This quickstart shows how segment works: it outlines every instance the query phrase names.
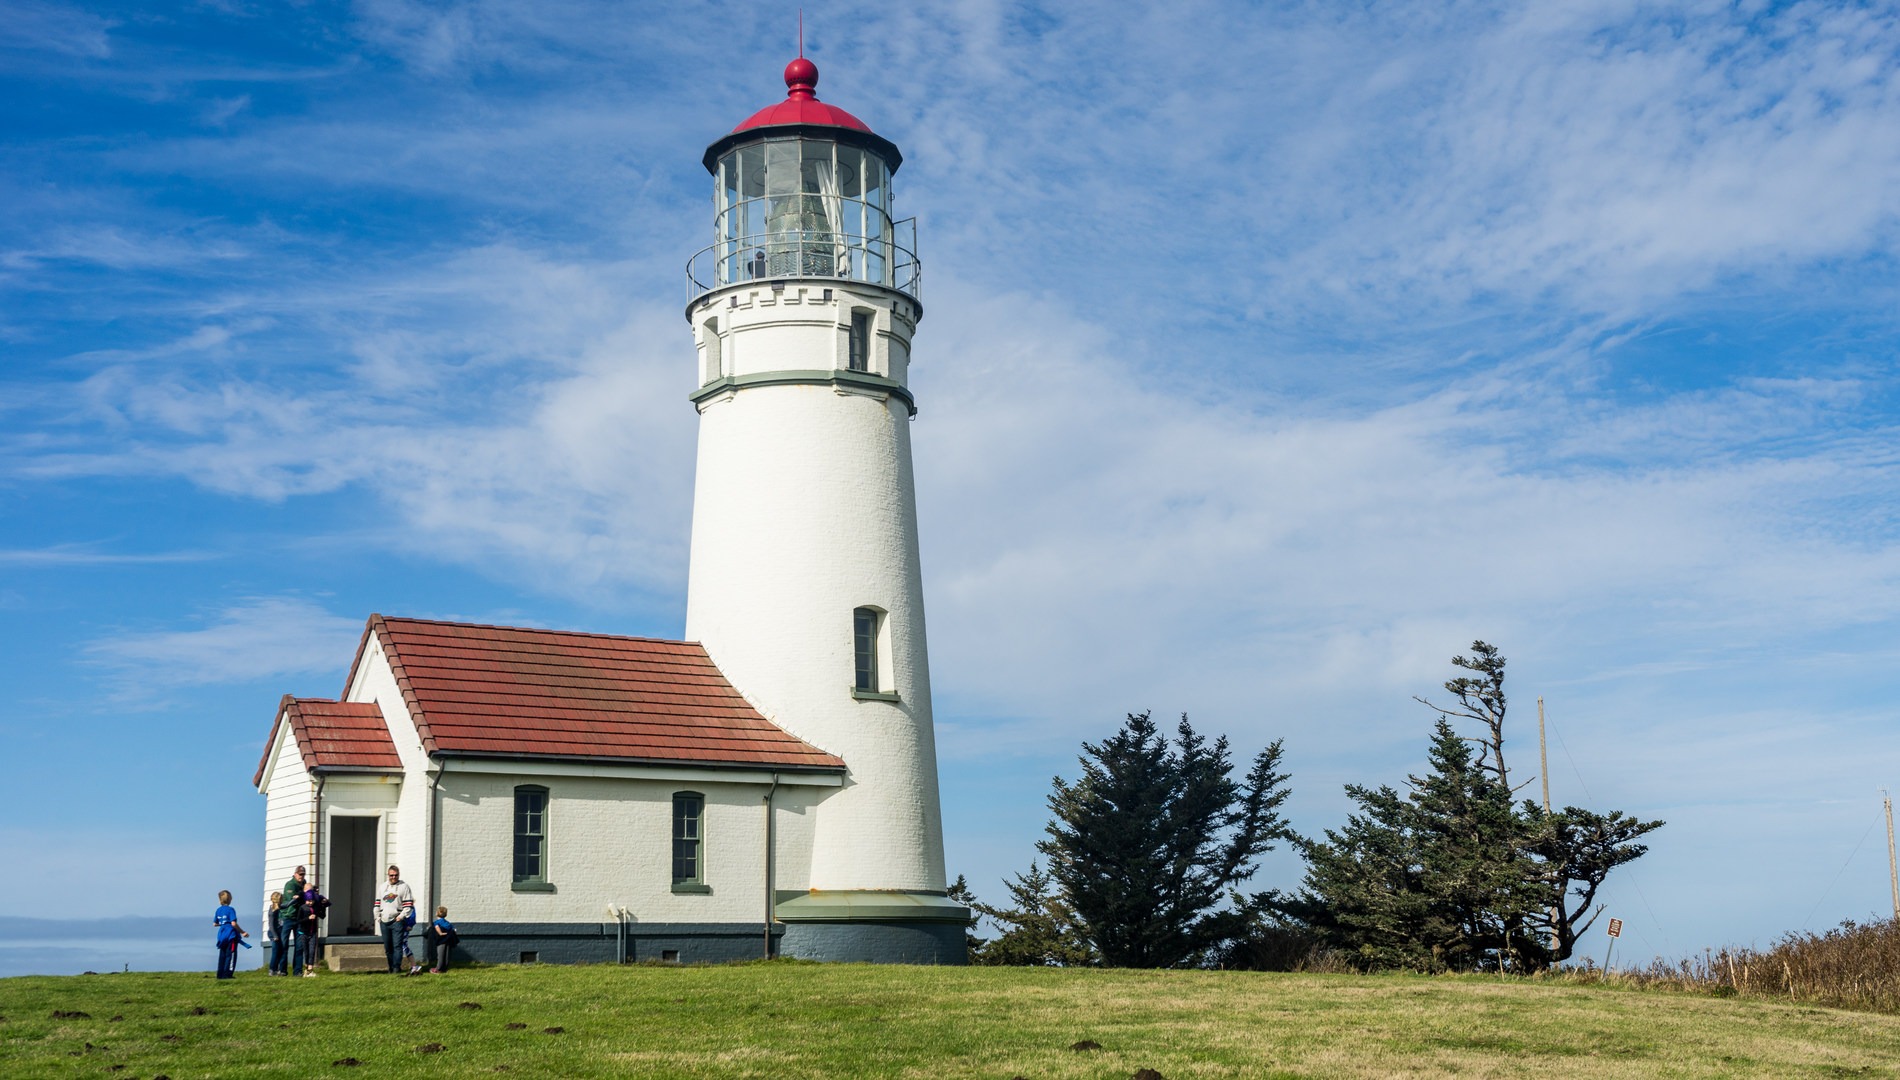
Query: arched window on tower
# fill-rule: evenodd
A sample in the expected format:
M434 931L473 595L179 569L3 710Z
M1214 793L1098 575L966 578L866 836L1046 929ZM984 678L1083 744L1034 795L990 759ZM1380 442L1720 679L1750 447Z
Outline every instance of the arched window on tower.
M722 377L724 373L723 368L722 343L720 338L718 320L713 318L705 321L702 325L702 334L704 345L704 368L702 384L708 384Z
M851 695L862 700L897 701L892 681L890 646L888 639L888 615L883 609L871 606L855 608L853 615L854 678Z
M871 350L873 338L873 313L865 310L853 310L848 335L848 370L859 372L871 372Z

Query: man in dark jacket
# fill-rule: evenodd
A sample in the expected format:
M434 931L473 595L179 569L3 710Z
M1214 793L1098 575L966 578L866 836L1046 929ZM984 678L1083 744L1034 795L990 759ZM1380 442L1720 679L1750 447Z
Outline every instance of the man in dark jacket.
M306 939L304 931L304 920L306 909L305 891L308 887L306 880L306 867L299 865L282 889L283 894L278 910L279 946L292 949L288 972L293 975L301 974L309 967L311 960L306 954Z

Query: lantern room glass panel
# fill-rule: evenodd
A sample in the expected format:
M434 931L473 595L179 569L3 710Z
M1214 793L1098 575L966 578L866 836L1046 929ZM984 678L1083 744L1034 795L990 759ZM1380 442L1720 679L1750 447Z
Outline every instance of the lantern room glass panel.
M884 161L871 151L826 139L768 138L727 152L718 162L715 193L718 281L722 284L769 278L836 277L893 285L889 173Z

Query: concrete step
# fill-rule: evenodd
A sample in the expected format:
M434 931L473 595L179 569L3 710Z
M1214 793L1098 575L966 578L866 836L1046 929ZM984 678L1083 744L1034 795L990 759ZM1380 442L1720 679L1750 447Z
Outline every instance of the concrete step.
M329 943L325 945L324 953L330 970L334 972L382 972L387 970L386 956L382 944Z

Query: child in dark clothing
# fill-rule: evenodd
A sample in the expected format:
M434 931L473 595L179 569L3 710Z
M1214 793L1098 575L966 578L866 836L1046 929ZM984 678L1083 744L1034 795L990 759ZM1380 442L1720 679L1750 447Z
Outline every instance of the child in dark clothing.
M320 922L331 905L331 901L312 885L305 890L302 920L302 932L305 943L305 963L304 976L310 977L315 975L315 968L321 953Z

